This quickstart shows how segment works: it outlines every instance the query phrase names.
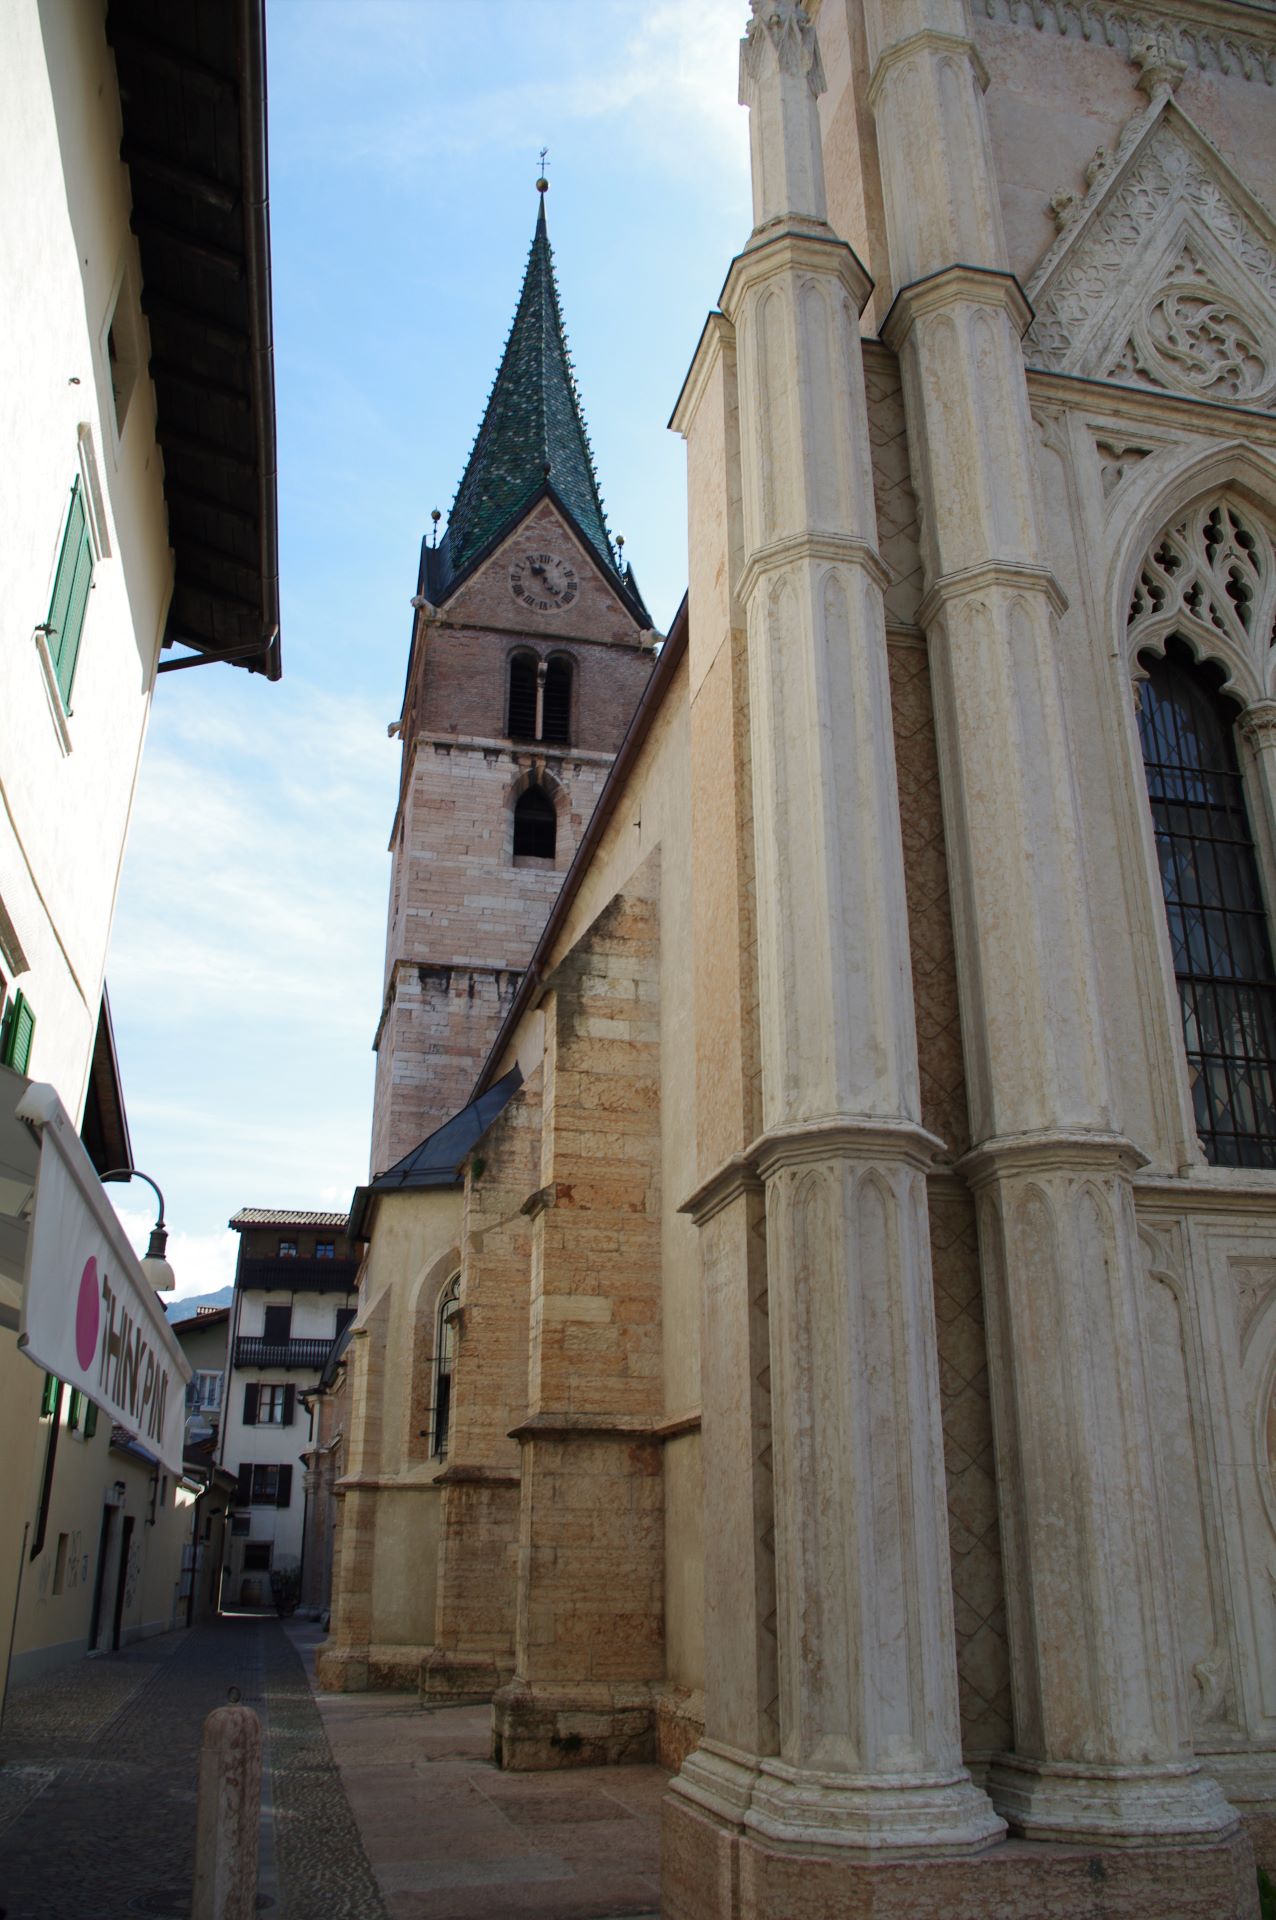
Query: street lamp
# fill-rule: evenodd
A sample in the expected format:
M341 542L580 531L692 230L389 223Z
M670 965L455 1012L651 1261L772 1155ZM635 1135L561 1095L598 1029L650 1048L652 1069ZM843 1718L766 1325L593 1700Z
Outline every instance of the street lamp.
M141 1269L157 1292L175 1291L176 1277L166 1257L167 1233L164 1217L164 1198L156 1182L138 1169L130 1167L108 1171L99 1176L103 1184L139 1179L151 1187L158 1200L158 1218L151 1231L146 1254L141 1263Z

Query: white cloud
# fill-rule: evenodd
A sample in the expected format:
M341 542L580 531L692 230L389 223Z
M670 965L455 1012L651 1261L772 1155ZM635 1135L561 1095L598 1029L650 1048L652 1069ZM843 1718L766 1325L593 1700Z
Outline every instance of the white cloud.
M350 101L367 101L369 90L358 76L392 70L410 81L410 104L396 110L378 90L375 117L353 106L343 125L323 124L323 138L344 141L350 161L414 177L441 158L475 152L503 134L523 142L526 129L552 129L560 140L571 123L609 122L609 136L642 148L653 172L709 166L737 174L747 169L747 130L736 99L738 47L748 13L742 0L657 0L657 4L564 4L564 0L547 0L537 16L537 58L524 58L526 1L475 9L493 39L510 45L511 56L488 69L518 76L508 84L452 85L466 54L462 36L473 34L473 16L450 37L442 20L426 29L420 7L397 0L365 0L354 13L332 12L323 40L325 60L346 62Z
M179 1230L169 1232L167 1258L174 1271L176 1286L172 1293L164 1296L166 1302L214 1293L233 1283L239 1236L227 1230L217 1233L192 1233ZM116 1204L113 1200L116 1213L138 1257L144 1257L155 1215Z

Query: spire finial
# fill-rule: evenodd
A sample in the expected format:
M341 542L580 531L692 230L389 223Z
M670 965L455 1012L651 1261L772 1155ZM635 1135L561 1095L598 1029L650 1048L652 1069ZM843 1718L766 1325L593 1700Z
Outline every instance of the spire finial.
M544 196L549 190L549 182L547 176L547 162L548 148L543 145L539 152L540 171L536 183L536 187L543 200Z

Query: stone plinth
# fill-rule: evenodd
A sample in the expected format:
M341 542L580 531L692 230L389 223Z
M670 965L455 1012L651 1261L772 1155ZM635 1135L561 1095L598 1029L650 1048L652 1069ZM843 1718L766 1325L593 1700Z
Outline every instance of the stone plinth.
M1054 1920L1257 1920L1259 1910L1252 1845L1244 1832L1210 1845L1184 1849L1166 1845L1102 1850L1010 1840L971 1857L928 1853L924 1860L780 1847L714 1820L673 1791L665 1800L662 1840L663 1920Z
M643 1683L568 1682L563 1684L515 1682L497 1692L493 1702L493 1761L509 1770L538 1770L651 1762L656 1755L656 1726L651 1685Z

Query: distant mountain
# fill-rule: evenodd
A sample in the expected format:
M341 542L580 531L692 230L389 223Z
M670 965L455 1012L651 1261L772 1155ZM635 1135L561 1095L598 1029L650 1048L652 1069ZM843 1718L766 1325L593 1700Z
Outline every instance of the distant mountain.
M186 1297L165 1303L165 1312L170 1322L194 1317L200 1307L225 1307L230 1305L233 1297L233 1288L229 1285L217 1291L202 1295Z

